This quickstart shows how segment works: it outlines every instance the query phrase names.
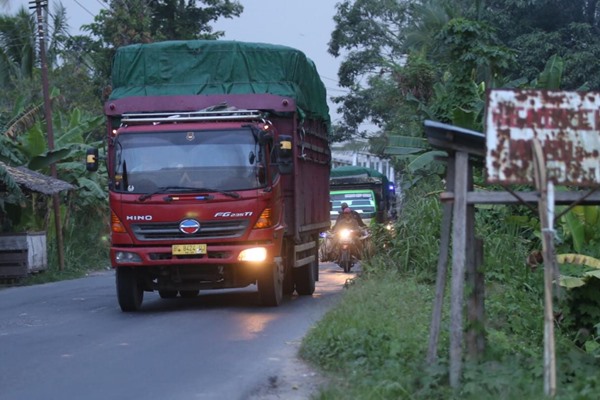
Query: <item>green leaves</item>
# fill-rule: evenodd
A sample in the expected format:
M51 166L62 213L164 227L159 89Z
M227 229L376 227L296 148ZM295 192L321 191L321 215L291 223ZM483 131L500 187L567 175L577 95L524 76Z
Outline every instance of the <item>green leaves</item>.
M564 63L562 58L557 55L553 55L547 62L544 70L540 74L537 82L534 82L534 86L539 89L556 90L561 89L561 81L564 69Z
M582 266L587 268L581 270L579 276L561 275L560 278L560 286L571 289L585 285L589 278L593 278L600 279L600 259L580 254L560 254L556 256L557 264L570 264ZM593 268L593 271L588 269Z

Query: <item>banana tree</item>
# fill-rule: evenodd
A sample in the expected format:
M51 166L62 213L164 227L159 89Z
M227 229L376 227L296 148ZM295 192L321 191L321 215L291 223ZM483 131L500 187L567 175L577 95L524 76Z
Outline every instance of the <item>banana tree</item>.
M96 174L92 177L88 176L83 162L86 149L91 145L99 147L100 143L89 143L89 133L99 129L104 119L100 116L83 115L78 109L74 109L68 115L56 111L53 116L53 123L55 134L55 147L51 152L48 148L44 123L31 117L31 113L24 113L28 121L20 121L21 127L28 126L27 122L33 124L27 129L6 129L1 138L0 160L12 165L24 165L32 170L48 174L50 165L54 163L56 166L58 178L73 184L78 189L68 195L72 202L78 203L79 207L94 206L100 209L106 204L105 182L102 181L104 174ZM20 225L33 228L44 228L46 217L42 216L49 208L33 195L29 207L21 211ZM9 125L13 128L20 123ZM61 211L66 214L66 208Z

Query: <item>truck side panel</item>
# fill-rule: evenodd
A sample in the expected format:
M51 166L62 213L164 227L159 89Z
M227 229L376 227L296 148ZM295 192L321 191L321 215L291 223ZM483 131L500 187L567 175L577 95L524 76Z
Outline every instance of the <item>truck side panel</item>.
M329 176L331 156L327 138L327 130L324 124L316 120L308 120L298 125L294 120L294 173L284 177L284 189L287 235L293 235L297 242L301 242L300 237L306 234L312 234L324 231L329 228ZM285 130L279 132L286 134Z

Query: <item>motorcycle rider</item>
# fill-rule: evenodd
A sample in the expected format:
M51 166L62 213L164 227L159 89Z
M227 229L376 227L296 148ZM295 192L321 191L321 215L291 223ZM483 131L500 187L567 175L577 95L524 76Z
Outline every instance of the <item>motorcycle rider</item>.
M345 216L344 214L349 213L352 217L356 221L360 228L366 228L366 225L362 220L359 213L351 209L345 201L341 205L341 211L338 216L336 220L335 225L337 225L339 221L346 217ZM335 231L335 227L334 225L334 229Z
M352 210L348 207L341 212L336 220L335 224L333 227L333 231L335 232L343 228L360 230L361 227L356 216L352 214ZM364 227L364 222L363 225Z

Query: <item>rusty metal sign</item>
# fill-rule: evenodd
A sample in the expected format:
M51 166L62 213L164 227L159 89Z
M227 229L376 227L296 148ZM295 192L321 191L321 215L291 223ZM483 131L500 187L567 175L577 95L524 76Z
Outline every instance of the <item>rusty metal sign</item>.
M600 182L600 92L579 92L524 90L491 90L488 97L486 119L486 157L487 179L489 183L520 184L530 184L534 182L533 173L531 143L534 137L541 141L548 179L557 184L567 184L581 186L598 186Z

